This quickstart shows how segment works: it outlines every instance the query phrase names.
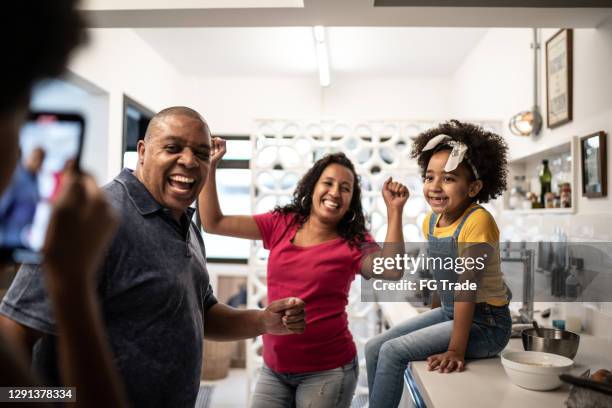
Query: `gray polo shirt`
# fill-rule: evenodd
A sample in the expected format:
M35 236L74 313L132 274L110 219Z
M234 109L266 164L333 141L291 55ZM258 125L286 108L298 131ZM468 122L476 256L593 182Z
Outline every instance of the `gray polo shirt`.
M204 243L195 225L190 221L193 209L184 214L180 223L174 221L131 172L125 168L112 182L102 187L112 205L117 209L121 217L119 229L105 257L99 275L98 286L103 316L115 361L134 407L193 407L197 396L201 366L204 317L208 309L217 302L212 292L206 267ZM34 348L33 363L50 383L58 382L54 317L46 296L41 272L37 266L23 265L0 306L0 313L24 325L46 333Z

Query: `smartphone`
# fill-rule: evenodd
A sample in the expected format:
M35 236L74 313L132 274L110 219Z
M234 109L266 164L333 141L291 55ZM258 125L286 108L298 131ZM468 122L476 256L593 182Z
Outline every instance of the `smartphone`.
M9 185L0 196L0 261L11 261L19 263L39 263L43 260L41 252L44 242L53 204L59 192L67 169L73 166L79 169L85 126L85 122L81 115L73 113L31 112L19 135L19 160Z

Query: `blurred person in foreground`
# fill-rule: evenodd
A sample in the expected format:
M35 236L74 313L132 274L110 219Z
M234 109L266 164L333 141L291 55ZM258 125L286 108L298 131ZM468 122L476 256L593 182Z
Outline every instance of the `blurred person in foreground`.
M199 389L203 338L228 341L268 334L285 335L304 332L304 301L294 297L281 299L269 304L265 310L238 310L217 302L209 282L203 241L200 233L191 220L194 210L189 208L204 185L210 165L210 130L201 115L188 107L171 107L158 112L149 123L144 140L138 143L138 163L135 171L125 169L101 190L119 215L118 228L101 259L100 267L93 269L86 283L91 289L87 299L92 299L94 293L100 298L100 313L105 326L111 351L130 404L135 407L194 407ZM62 383L63 363L62 344L66 342L66 329L62 327L59 313L54 312L61 297L48 296L40 274L49 274L48 266L23 265L0 305L0 325L4 325L4 331L32 355L32 362L49 386ZM48 241L58 246L68 267L84 254L77 246L104 236L90 229L88 234L76 234L85 223L61 221L57 225L70 226L74 243L50 233ZM65 297L76 292L80 286L48 285ZM96 365L92 365L89 372L82 372L80 378L84 381L99 374ZM73 303L75 313L84 310ZM74 197L73 205L78 207L79 197ZM90 322L91 318L81 318L81 322ZM64 287L70 288L69 294L64 294ZM59 213L68 217L69 210ZM105 386L99 386L100 392L105 392ZM101 226L109 224L102 218ZM101 332L95 339L104 338ZM104 406L118 406L109 402ZM75 351L74 346L65 350Z
M59 340L57 344L60 362L61 384L77 388L77 405L87 407L126 407L124 393L113 364L100 316L93 277L103 253L116 227L116 218L91 176L73 170L68 175L65 185L58 197L50 223L44 247L44 278L49 296L53 304ZM0 194L7 188L17 164L19 153L18 131L26 119L32 86L37 80L59 76L64 72L69 55L74 48L85 40L84 24L73 0L25 0L8 4L4 11L7 21L0 27L0 36L8 40L4 46L3 61L8 73L2 77L2 95L0 99L0 135L3 147L0 151ZM27 350L22 347L19 336L25 333L6 330L4 318L0 323L0 387L33 386L39 384L27 367Z

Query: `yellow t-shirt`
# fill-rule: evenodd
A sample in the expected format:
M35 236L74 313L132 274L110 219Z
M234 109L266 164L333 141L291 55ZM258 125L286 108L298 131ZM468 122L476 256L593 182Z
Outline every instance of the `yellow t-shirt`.
M496 306L502 306L509 303L507 290L503 280L503 275L501 271L501 262L499 248L499 230L493 217L485 208L480 207L469 215L458 236L459 249L460 255L470 244L487 243L493 247L492 256L487 262L482 274L476 294L476 302L484 302ZM453 224L439 228L437 220L433 232L434 237L439 238L453 236L457 228L468 212L478 204L471 204ZM425 239L429 239L429 225L433 212L429 212L423 222L422 228Z

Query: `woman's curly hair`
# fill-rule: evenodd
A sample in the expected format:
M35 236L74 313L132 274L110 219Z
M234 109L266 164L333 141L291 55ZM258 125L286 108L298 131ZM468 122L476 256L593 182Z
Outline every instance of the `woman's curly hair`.
M442 144L431 150L422 151L426 144L434 137L443 134L450 136L453 140L463 143L468 147L467 156L471 163L475 167L483 186L479 193L472 199L476 202L485 203L501 195L506 188L507 180L507 144L501 136L485 130L479 126L454 120L452 120L441 124L437 127L426 131L420 134L415 138L412 146L411 157L416 158L424 178L429 161L434 153L443 150L451 150L450 146ZM462 163L474 177L473 172L469 165Z
M365 241L366 228L361 199L361 194L360 181L353 164L344 153L329 154L316 161L312 167L305 173L298 183L293 195L292 202L284 206L277 206L273 211L283 214L290 214L294 215L293 223L300 227L308 220L311 210L313 193L317 182L326 168L332 164L338 164L349 169L353 175L355 180L353 188L353 193L350 204L349 209L337 226L338 234L353 247L358 246Z

